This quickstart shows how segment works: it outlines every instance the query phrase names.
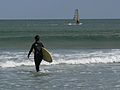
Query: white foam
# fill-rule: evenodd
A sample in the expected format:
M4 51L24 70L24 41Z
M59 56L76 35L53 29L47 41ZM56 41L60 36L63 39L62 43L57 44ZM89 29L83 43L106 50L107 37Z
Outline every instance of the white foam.
M68 23L69 26L73 26L74 24L74 26L78 25L82 25L84 23L75 24L77 23Z
M80 51L71 53L67 53L63 54L65 53L61 54L63 53L59 54L54 54L54 59L56 60L52 63L55 64L81 64L96 63L109 63L116 62L120 62L120 50L118 49L113 49L109 50L105 49L107 50L96 50L98 51L94 50L90 51L89 50L85 51Z
M13 67L24 66L22 65L26 66L30 66L35 64L31 61L26 60L25 62L17 62L11 61L7 61L3 63L0 63L0 67L5 68L9 67Z
M53 52L53 62L51 63L47 63L49 62L42 61L41 65L51 65L55 64L53 65L60 64L82 64L97 63L105 63L120 62L120 49L114 49L106 50L108 49L104 50L100 49L101 50L75 50L77 51L70 50L66 51L62 50L64 51ZM0 52L0 67L4 67L2 68L9 67L13 67L24 66L22 65L26 66L29 66L34 65L33 55L30 56L30 60L27 59L27 52L7 52L3 51L5 52Z

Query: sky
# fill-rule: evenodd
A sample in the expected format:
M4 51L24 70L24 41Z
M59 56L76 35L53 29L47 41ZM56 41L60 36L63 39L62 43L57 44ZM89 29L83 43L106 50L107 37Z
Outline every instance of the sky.
M80 18L85 19L120 19L120 0L0 0L0 19L72 19L74 14L74 10L79 8Z

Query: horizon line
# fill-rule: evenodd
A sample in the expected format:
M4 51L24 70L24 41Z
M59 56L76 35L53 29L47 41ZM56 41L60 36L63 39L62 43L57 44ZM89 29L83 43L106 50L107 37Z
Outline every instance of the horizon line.
M0 18L0 20L72 20L74 19L68 18ZM79 18L83 20L86 19L120 19L120 18Z

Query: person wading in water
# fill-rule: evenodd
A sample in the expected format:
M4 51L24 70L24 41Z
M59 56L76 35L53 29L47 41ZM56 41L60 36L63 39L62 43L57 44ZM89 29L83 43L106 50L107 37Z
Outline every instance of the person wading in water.
M45 46L41 43L43 42L40 42L40 36L38 35L35 36L35 41L32 45L30 50L28 54L28 59L32 51L33 53L34 51L34 60L37 73L39 71L39 67L41 62L43 58L42 50L42 46L43 47Z

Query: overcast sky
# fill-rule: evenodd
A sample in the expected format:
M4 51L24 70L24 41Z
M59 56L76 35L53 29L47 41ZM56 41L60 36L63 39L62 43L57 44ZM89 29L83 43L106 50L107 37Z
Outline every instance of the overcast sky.
M77 7L79 10L80 14L80 18L85 19L111 19L109 18L115 19L113 18L117 19L119 18L120 20L120 0L0 0L0 19L72 19L73 17L74 11Z

